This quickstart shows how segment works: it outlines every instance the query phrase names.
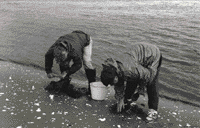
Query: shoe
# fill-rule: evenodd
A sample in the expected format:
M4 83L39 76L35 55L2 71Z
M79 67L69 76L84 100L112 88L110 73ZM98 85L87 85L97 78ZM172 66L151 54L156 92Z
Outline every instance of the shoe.
M157 111L153 109L149 109L148 114L149 115L145 118L149 121L153 121L151 120L157 119L158 112Z

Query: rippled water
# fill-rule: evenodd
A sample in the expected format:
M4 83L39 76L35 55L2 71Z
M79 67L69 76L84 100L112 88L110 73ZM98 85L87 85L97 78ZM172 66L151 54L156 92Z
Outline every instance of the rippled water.
M10 60L21 64L33 66L44 70L44 55L50 46L61 36L74 30L81 30L91 35L94 41L93 53L92 60L97 69L98 77L100 76L101 64L106 57L110 56L117 57L121 56L121 51L126 49L126 47L130 44L138 42L145 42L157 45L160 49L164 57L159 80L160 84L160 95L180 100L184 102L199 105L200 93L200 69L199 71L200 63L200 18L200 2L196 1L186 1L182 0L178 1L167 1L163 0L157 1L141 0L117 1L111 0L101 1L99 0L95 2L91 0L83 1L71 1L64 2L60 1L29 2L1 2L0 17L1 15L0 26L1 31L0 36L0 58L4 60ZM74 76L80 78L85 77L83 68L81 71L77 72ZM55 71L58 71L55 66Z

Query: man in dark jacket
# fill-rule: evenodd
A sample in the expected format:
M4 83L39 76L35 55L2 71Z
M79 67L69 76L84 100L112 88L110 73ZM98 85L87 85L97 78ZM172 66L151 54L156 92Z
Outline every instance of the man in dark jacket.
M144 90L145 86L147 88L148 100L149 111L147 119L151 120L156 117L157 113L159 97L158 90L157 79L161 64L162 58L159 48L153 45L142 43L138 44L135 44L128 48L126 52L116 60L112 58L108 58L102 65L103 65L103 69L101 75L101 80L103 84L107 86L108 84L113 85L114 85L115 93L115 97L118 103L117 106L117 111L120 112L124 107L125 103L131 102L131 99L137 100L140 94L144 95ZM137 88L139 92L134 92L136 91Z
M45 55L45 68L47 75L48 78L56 77L56 76L52 71L51 69L53 65L53 60L55 57L56 62L59 64L61 73L62 73L62 79L69 79L69 76L73 74L79 70L82 66L82 62L83 62L86 74L87 80L88 78L89 83L94 82L96 79L96 71L93 67L91 63L92 48L92 44L93 42L91 37L87 34L81 31L73 31L73 32L60 37L49 49ZM88 90L88 94L90 94L90 85L89 85ZM72 60L73 62L71 68L69 64Z

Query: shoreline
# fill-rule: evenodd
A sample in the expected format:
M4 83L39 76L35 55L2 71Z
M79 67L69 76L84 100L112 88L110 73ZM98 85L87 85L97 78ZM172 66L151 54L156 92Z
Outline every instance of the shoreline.
M65 126L70 124L72 128L76 126L77 127L84 127L82 126L91 127L114 127L114 128L119 126L124 127L139 127L137 126L146 127L170 127L174 128L187 126L196 127L200 126L200 108L185 104L178 101L171 101L164 98L160 98L159 105L158 113L159 113L157 122L151 123L146 123L143 118L148 109L147 102L147 97L140 96L137 102L136 102L140 112L133 112L129 115L122 113L120 114L113 112L110 110L116 102L114 98L114 91L112 87L107 99L103 101L96 101L84 96L78 99L74 99L67 96L55 96L53 101L49 99L48 92L44 92L44 86L50 82L46 76L45 72L34 68L15 64L8 62L1 61L0 65L1 67L0 99L1 103L0 108L1 109L0 114L6 119L1 119L0 126L4 127L11 126L15 127L18 126L32 127L32 125L36 126L53 126ZM72 84L76 84L76 86L86 87L86 82L81 81L77 81L72 79ZM53 117L58 124L50 121ZM68 123L62 121L68 119ZM5 120L11 121L6 124ZM43 113L39 112L39 110L43 110ZM58 113L52 115L53 112ZM101 119L105 119L105 121L101 121ZM39 107L38 104L42 104ZM91 119L94 120L91 123ZM47 122L44 124L45 120Z
M35 69L38 69L45 72L45 68L42 67L35 64L24 64L23 62L19 62L12 60L8 60L0 59L0 63L2 60L4 62L16 64L23 66L31 67ZM177 101L187 105L191 105L195 107L199 107L200 109L200 104L198 104L187 101L180 99L175 98L168 96L160 94L159 95L160 98L164 98L171 101ZM58 72L52 71L55 73L56 73ZM99 78L96 79L101 80ZM78 77L75 78L78 79ZM83 79L81 80L86 80L84 79ZM148 95L146 94L145 94L146 96Z

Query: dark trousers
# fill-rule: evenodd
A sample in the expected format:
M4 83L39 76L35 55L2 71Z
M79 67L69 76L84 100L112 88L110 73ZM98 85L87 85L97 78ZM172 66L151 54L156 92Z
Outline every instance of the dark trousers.
M162 54L159 61L158 69L157 67L157 73L155 77L152 82L147 85L148 102L149 109L153 109L157 111L158 107L159 98L158 85L158 77L162 61ZM134 95L133 95L138 85L141 81L139 80L131 80L131 79L127 81L127 83L125 93L125 103L127 99L130 99L135 96L137 97L138 94Z

